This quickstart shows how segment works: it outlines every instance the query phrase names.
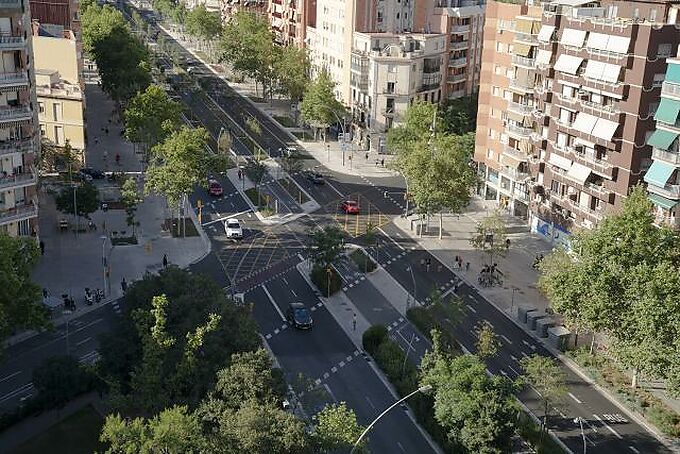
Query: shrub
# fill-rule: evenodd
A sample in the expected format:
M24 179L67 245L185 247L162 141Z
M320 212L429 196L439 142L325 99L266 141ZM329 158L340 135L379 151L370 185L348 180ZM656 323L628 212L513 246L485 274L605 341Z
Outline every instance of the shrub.
M364 332L362 338L362 343L364 350L372 355L377 349L388 337L388 332L385 326L381 325L373 325Z
M358 249L350 253L350 257L359 268L361 272L366 273L372 272L377 266L372 258L364 250Z
M314 266L311 273L311 279L323 296L326 296L334 294L342 288L342 280L336 271L331 267L330 288L330 293L328 287L329 280L327 270L318 266Z

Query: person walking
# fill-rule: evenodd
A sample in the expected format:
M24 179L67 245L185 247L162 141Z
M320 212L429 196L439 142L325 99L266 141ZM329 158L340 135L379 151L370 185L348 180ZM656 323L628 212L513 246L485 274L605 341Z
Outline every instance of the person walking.
M126 293L128 285L126 281L125 277L123 277L121 283L121 288L124 294Z
M357 319L357 315L355 311L353 314L353 331L356 331Z
M168 264L168 259L167 254L164 254L162 261L163 267L163 268L167 268Z
M505 243L506 247L506 250L509 250L510 245L511 241L509 238L508 239L507 238Z
M44 241L40 240L39 245L41 253L41 255L43 255L44 257L45 251L45 245Z

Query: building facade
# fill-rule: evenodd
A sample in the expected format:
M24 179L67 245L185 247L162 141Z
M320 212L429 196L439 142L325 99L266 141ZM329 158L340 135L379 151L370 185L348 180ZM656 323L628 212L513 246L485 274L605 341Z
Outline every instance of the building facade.
M654 205L655 220L658 225L666 225L676 228L680 228L680 211L678 207L680 203L680 64L680 58L668 58L667 63L667 69L661 91L661 99L655 114L656 126L652 134L648 139L646 143L652 147L652 165L646 173L644 179L648 186L649 196Z
M559 0L537 6L513 5L491 1L487 6L479 118L475 156L484 183L479 192L487 198L496 200L513 214L526 217L534 230L553 240L563 237L575 228L591 228L606 215L618 211L631 186L638 184L651 163L652 149L645 143L654 126L654 114L658 106L668 56L672 55L680 42L680 33L677 25L679 1L606 1Z
M36 103L34 86L35 82L32 66L32 40L29 3L25 0L11 0L0 3L0 51L2 58L0 73L0 230L14 236L38 235L37 175L35 167L39 150L39 142L36 136L37 117L35 107Z

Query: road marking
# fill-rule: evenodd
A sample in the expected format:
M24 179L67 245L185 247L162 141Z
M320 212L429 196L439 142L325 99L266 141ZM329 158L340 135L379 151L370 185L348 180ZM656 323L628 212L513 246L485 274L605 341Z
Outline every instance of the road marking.
M488 320L484 319L484 322L488 324L492 329L495 329L494 325L490 322Z
M282 277L283 282L287 285L285 286L289 286L289 284L286 278L284 277Z
M225 220L229 218L233 218L246 214L250 214L250 209L245 211L219 218L202 224L202 226L206 226L220 222Z
M568 394L573 400L579 404L580 404L584 403L578 399L575 395L570 392Z
M390 240L400 249L403 251L405 248L395 240L386 233L382 228L378 227L377 230L379 231Z
M407 452L400 442L397 442L397 446L403 451L401 452L407 453Z
M508 374L502 369L500 369L500 372L503 376L508 377Z
M81 341L76 343L76 346L79 346L88 342L91 340L91 337L87 337Z
M20 372L22 371L17 371L0 379L0 382L2 382L14 377L22 373Z
M526 358L527 358L529 357L530 356L523 351L520 351L521 355Z
M498 336L500 337L507 343L511 345L512 345L512 341L509 340L505 335L501 334Z
M344 197L344 194L341 192L333 185L328 181L326 181L327 185L341 197L345 198Z
M285 323L286 319L283 313L276 303L275 301L268 290L265 284L262 284L262 287L266 295L277 312L280 316Z
M293 289L290 289L292 294L297 298L298 296Z
M518 358L513 355L510 355L513 361L514 360L516 362L518 362Z
M511 366L509 365L506 366L518 376L522 375L521 374Z
M333 373L337 373L338 370L336 366L334 366L331 368L331 372Z
M368 396L365 396L365 398L371 407L375 410L377 410L377 409Z
M640 454L640 451L638 450L633 446L628 446L628 448L632 451L637 454Z
M3 402L13 398L16 397L21 394L30 392L33 390L33 386L32 382L27 384L26 384L19 387L1 397L0 398L0 402Z
M476 313L478 312L473 308L473 307L468 304L466 304L466 306L471 312Z
M345 361L341 361L339 364L339 368L340 366L341 368L345 366L346 365Z
M610 426L597 415L595 414L592 415L600 422L613 434L614 434L617 438L622 439L624 438Z

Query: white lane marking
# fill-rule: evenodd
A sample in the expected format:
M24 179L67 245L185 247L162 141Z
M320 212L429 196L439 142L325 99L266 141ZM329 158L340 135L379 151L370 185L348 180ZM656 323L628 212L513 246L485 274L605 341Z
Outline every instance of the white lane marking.
M298 296L293 289L290 289L292 294L297 298Z
M508 365L507 366L508 368L518 376L522 375L515 369L512 366Z
M575 395L570 392L568 394L573 400L579 404L580 404L584 403L578 399Z
M507 343L511 345L512 345L512 341L509 340L505 335L501 334L498 336L501 338Z
M484 319L484 322L488 324L492 329L495 329L494 325L490 322L488 320Z
M468 304L466 304L466 306L471 312L476 313L478 312L473 308L473 307Z
M513 355L510 355L513 361L514 360L516 363L518 360L518 358Z
M268 290L265 284L262 284L262 287L266 295L277 312L280 316L281 318L285 323L286 319L283 313L276 303L272 296Z
M32 392L33 388L32 382L21 386L6 394L0 398L0 403L18 396L22 394Z
M400 249L403 251L405 248L395 240L386 233L382 228L378 227L377 230L379 231L390 240Z
M632 451L637 454L640 454L640 451L638 450L633 446L628 446L628 448Z
M76 346L79 346L88 342L91 340L91 337L87 337L81 341L76 343Z
M529 357L530 356L523 351L520 351L521 355L526 358L527 358Z
M0 382L2 382L12 378L22 373L20 372L22 371L19 371L15 372L2 378L0 378Z
M623 439L623 437L597 415L595 414L592 415L600 422L613 434L618 438L621 439Z
M407 452L400 442L397 442L397 446L401 449L402 452L407 453Z
M286 285L287 286L289 286L289 283L285 277L282 277L282 279Z
M206 226L226 220L228 218L232 218L241 216L245 214L250 214L250 209L248 210L233 214L213 220L207 222L202 224L202 226Z
M344 197L344 194L340 191L333 185L328 181L326 181L326 184L333 190L341 197Z
M365 396L365 398L371 407L375 410L377 410L377 409L368 396Z

